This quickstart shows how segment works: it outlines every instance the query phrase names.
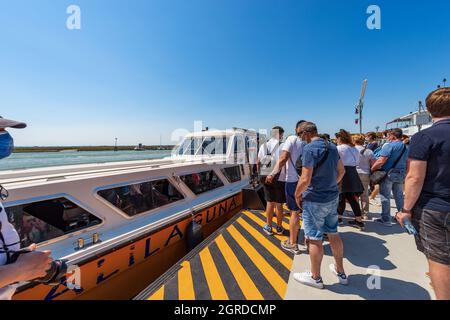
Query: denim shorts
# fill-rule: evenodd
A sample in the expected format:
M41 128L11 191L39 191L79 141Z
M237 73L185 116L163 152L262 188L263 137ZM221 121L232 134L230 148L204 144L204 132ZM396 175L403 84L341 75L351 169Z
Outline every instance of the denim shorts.
M301 208L299 208L296 202L295 197L295 193L298 182L286 182L285 184L286 202L289 210L294 211L301 211Z
M304 201L303 204L303 225L306 238L312 240L323 240L323 234L333 234L337 233L338 225L338 213L337 211L339 200L338 196L336 199L329 202L323 203Z

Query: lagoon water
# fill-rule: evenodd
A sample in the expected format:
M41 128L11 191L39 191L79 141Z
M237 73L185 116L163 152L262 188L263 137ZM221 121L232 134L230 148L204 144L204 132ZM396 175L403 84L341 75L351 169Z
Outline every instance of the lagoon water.
M0 160L0 171L5 170L21 169L54 166L81 164L94 163L99 163L119 161L139 160L158 159L172 155L170 150L147 150L145 151L91 151L49 152L14 153L8 158Z

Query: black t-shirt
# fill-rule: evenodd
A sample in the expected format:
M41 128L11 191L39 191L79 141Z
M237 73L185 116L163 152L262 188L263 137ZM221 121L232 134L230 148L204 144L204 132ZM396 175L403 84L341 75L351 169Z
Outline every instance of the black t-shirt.
M419 207L446 213L450 212L450 119L446 119L435 123L433 126L418 133L412 137L410 145L409 158L414 160L427 161L427 170L423 188L417 204Z

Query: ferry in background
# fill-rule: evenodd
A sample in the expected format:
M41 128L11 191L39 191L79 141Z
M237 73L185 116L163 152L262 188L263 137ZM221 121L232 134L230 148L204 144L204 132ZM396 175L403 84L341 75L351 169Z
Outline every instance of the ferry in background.
M201 241L227 222L242 209L242 190L250 185L253 177L253 165L262 136L253 131L235 128L231 130L204 131L189 134L174 150L172 156L165 159L77 165L5 171L0 172L0 182L9 192L9 196L4 203L9 219L20 235L22 247L36 242L39 250L52 250L52 258L64 261L69 271L62 273L54 285L31 282L19 284L14 299L131 299L171 267ZM75 285L76 279L80 280L79 286Z
M134 151L144 151L145 149L145 148L142 143L139 143L138 146L137 145L134 149Z
M431 127L433 123L431 116L428 112L424 110L419 110L421 111L412 112L406 115L389 122L386 125L386 130L397 128L402 129L404 134L408 136L411 136L424 129Z

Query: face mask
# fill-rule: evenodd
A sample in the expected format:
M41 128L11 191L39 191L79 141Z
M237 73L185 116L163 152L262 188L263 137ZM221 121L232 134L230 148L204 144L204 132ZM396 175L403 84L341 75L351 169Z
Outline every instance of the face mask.
M3 159L9 156L10 156L13 151L14 147L14 144L13 139L9 133L3 133L5 134L0 134L0 159Z

